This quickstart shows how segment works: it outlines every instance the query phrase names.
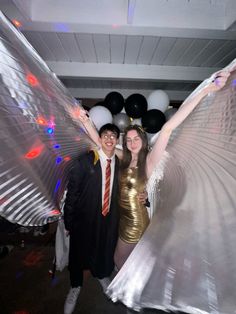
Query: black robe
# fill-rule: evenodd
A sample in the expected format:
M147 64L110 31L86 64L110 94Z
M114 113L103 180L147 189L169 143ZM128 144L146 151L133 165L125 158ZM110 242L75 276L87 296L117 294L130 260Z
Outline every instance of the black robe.
M64 214L65 228L70 231L70 243L69 270L75 272L78 268L78 271L89 269L94 277L102 278L110 276L114 266L114 253L118 237L118 225L119 221L118 202L118 158L115 156L115 168L112 191L110 207L109 213L104 217L102 214L102 172L99 158L97 161L95 152L91 151L78 159L72 171L68 186L68 190L64 208Z

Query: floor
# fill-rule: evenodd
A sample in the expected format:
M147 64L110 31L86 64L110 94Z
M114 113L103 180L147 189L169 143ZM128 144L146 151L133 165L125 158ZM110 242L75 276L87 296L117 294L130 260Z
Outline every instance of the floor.
M63 313L64 300L69 288L69 280L67 268L61 272L57 271L53 279L51 273L53 266L55 230L55 226L51 225L46 235L37 237L33 236L33 230L26 234L22 234L15 230L0 230L0 245L9 244L14 246L11 252L0 258L0 314L58 314ZM73 314L127 314L126 308L121 304L115 304L108 299L103 293L99 283L86 272L86 279L75 310ZM161 311L145 311L145 313L152 313L161 314Z

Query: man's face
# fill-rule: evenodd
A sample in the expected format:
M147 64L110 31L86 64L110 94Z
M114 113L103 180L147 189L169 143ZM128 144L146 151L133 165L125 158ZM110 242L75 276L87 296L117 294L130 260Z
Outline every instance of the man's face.
M115 146L117 145L118 141L116 133L115 133L111 131L105 130L101 135L100 139L101 147L105 154L109 155L113 155L114 154Z

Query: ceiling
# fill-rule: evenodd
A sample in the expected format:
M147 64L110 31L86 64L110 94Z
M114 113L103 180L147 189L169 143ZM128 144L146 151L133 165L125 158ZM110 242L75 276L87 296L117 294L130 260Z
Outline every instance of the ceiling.
M158 89L165 90L172 101L183 101L201 81L215 71L223 67L236 58L236 0L230 0L63 0L0 0L0 9L7 15L9 19L18 21L18 27L52 70L76 98L103 98L111 91L120 91L125 98L134 93L140 93L147 97L151 91Z

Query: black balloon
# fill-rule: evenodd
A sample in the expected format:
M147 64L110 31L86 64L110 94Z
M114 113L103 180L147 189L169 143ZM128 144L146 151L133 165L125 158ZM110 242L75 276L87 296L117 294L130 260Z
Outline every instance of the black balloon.
M110 92L105 98L104 103L105 107L110 110L111 113L114 114L118 114L123 109L124 105L124 99L122 95L120 93L116 92Z
M151 109L144 114L142 118L142 125L145 131L149 133L155 133L159 131L162 127L166 121L166 119L164 113L159 110L155 109Z
M144 115L147 110L147 101L145 97L143 95L139 94L132 94L126 99L125 106L125 110L128 116L132 117L133 118L140 118Z
M105 106L106 108L104 101L100 101L98 102L92 107L97 106ZM90 107L90 109L91 109L91 108Z

